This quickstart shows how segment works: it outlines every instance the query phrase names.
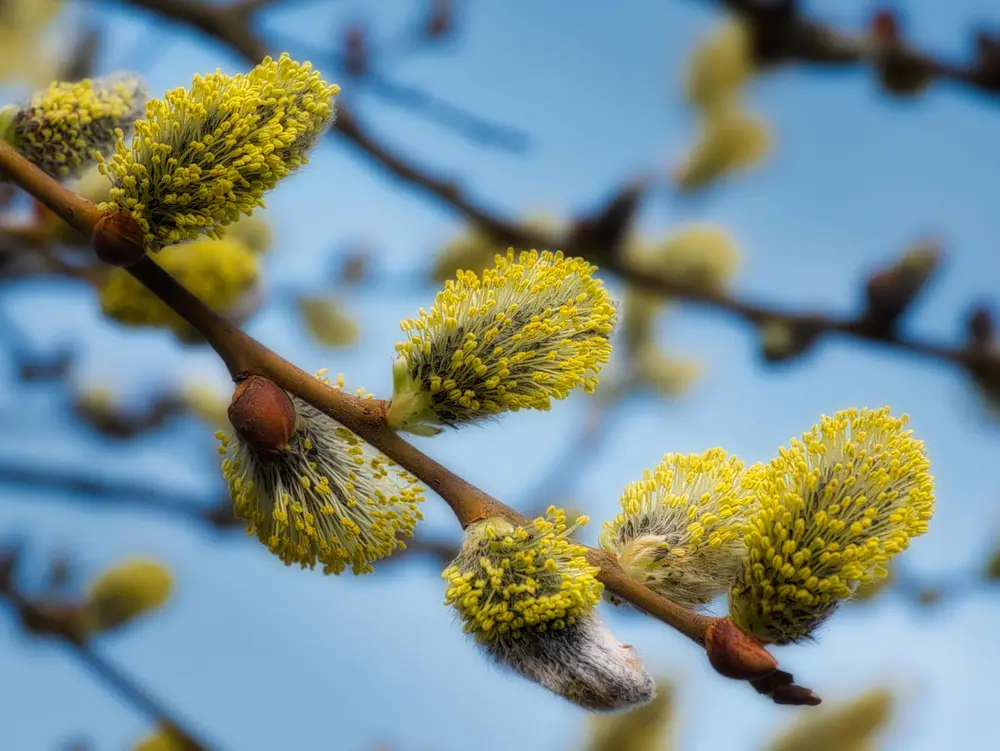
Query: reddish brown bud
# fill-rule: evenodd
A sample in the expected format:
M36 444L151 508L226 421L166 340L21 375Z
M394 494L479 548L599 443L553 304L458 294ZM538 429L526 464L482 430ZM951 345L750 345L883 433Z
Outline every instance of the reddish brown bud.
M250 376L238 384L228 411L229 419L238 435L264 460L275 460L284 453L293 434L295 425L295 411L291 400L283 390L270 380L260 376Z
M368 273L370 264L370 255L365 249L359 249L350 253L343 262L340 272L341 281L348 284L353 284L358 283L364 280Z
M899 35L899 22L896 13L890 10L884 9L876 11L873 17L871 27L874 36L881 41L889 43L898 41Z
M711 665L722 676L737 680L759 680L773 673L777 668L777 661L762 645L759 641L739 628L730 618L719 618L708 627L705 637L705 645Z
M890 265L874 272L866 282L867 309L864 319L872 329L882 333L889 333L896 323L910 308L935 274L943 258L942 243L933 238L925 238L912 246Z
M91 240L92 246L98 258L105 263L115 266L126 267L134 264L143 258L145 254L144 234L141 227L129 212L121 211L111 214L104 214L96 225Z
M82 603L59 601L42 602L30 603L23 607L20 614L23 626L29 632L40 635L56 635L75 641L81 640L84 632L85 618L85 607Z
M995 335L995 326L991 312L986 306L979 306L973 310L969 316L967 324L968 337L969 341L972 346L987 346L992 342Z

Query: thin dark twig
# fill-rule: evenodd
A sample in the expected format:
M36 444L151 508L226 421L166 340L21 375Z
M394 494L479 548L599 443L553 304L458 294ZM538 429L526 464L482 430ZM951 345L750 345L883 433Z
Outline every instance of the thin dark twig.
M108 501L120 505L130 505L186 517L202 517L212 506L207 502L200 502L187 493L170 491L159 485L146 485L81 474L64 468L48 466L44 467L32 467L21 462L0 460L0 484L50 489Z
M146 249L133 241L133 246L124 249L130 258L140 257L125 269L136 279L197 330L213 348L237 383L252 377L264 379L322 411L432 489L448 505L463 530L478 521L496 516L520 526L528 521L520 512L496 499L424 453L393 430L388 423L388 403L348 394L323 382L290 363L220 315L142 252ZM755 689L781 703L818 704L821 700L806 688L795 685L791 673L776 671L777 663L764 646L727 620L704 615L669 600L628 576L613 553L588 547L585 558L598 569L596 576L609 592L659 620L706 649L710 659L719 644L709 637L722 627L726 637L725 676L749 681L774 672L772 681L754 685ZM120 221L128 214L104 215L97 207L58 183L8 145L0 143L0 168L34 197L93 240L94 246L105 247L111 216ZM124 245L129 235L119 233L114 240Z
M819 333L834 333L881 344L915 354L986 372L1000 371L1000 357L994 355L871 330L858 320L837 318L820 314L790 312L776 307L743 301L725 295L708 293L678 285L656 275L643 273L609 259L602 265L641 287L668 295L674 299L697 303L719 309L756 324L766 321L808 326ZM383 168L403 181L420 188L501 241L520 247L560 247L558 240L497 215L467 196L456 182L438 176L398 154L375 139L348 108L341 107L334 133L344 137ZM246 24L220 28L206 21L204 6L197 11L191 7L201 5L190 0L126 0L134 5L187 24L226 44L253 62L260 58L263 46ZM736 11L756 4L749 0L726 0ZM566 252L573 253L573 247L562 247ZM220 9L210 9L210 16Z
M44 632L56 636L72 655L96 675L124 701L161 727L170 729L186 751L208 751L219 746L201 741L169 712L143 688L121 670L93 651L92 646L78 634L57 624ZM7 599L24 622L38 624L50 621L51 617L16 588L8 576L0 585L0 597Z
M446 101L414 86L396 82L384 75L373 72L358 80L360 84L386 101L423 114L430 120L466 137L473 142L520 154L526 153L529 146L529 138L523 130L491 122L461 107Z
M1000 95L1000 57L981 58L967 64L956 63L927 53L901 41L888 45L869 35L852 35L803 15L793 0L770 2L759 0L709 0L736 14L743 16L756 25L758 43L765 46L757 51L772 61L796 60L815 65L843 67L861 65L902 65L925 70L937 78L952 81L993 97Z

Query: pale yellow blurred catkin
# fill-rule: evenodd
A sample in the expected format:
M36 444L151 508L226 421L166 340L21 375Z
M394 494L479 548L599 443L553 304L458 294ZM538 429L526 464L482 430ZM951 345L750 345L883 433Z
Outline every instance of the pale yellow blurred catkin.
M684 93L689 102L705 113L734 100L754 73L751 29L744 19L727 15L716 28L700 42L690 56L684 75Z
M359 334L359 325L339 303L326 297L300 297L296 302L299 312L310 335L319 344L330 347L338 347L347 346L357 341Z
M505 254L509 246L495 239L487 233L475 227L470 227L449 241L436 255L431 270L432 279L440 283L455 278L457 271L462 270L472 271L478 275L485 269L493 267L496 254ZM563 223L556 218L546 213L528 215L521 223L523 227L548 234L556 235L564 230ZM537 249L517 246L514 251ZM549 248L536 248L542 250Z
M683 192L695 191L723 178L758 165L767 157L771 149L772 139L770 128L764 121L748 112L736 101L709 111L702 122L697 141L675 171L674 180L677 188Z
M59 66L59 58L45 50L42 41L49 26L61 12L65 4L63 0L3 0L0 4L0 82L26 83L34 87L46 84L54 77Z
M173 579L169 570L160 563L152 559L135 558L122 561L105 570L92 583L86 603L87 625L91 632L104 632L125 625L139 617L162 607L170 597L173 587Z
M667 355L655 344L650 343L636 351L633 359L634 375L640 384L648 387L661 396L667 399L675 399L683 395L698 380L703 370L702 365L696 361Z
M691 289L708 292L722 292L740 265L740 252L733 238L723 226L705 223L689 223L680 226L670 235L660 242L649 244L641 255L634 259L644 269L669 279L672 283Z
M894 703L893 693L886 688L877 688L868 691L851 700L814 709L802 710L795 721L771 740L767 751L857 751L868 748L874 748L878 736L890 721Z
M241 243L254 254L260 255L270 250L274 237L270 223L266 218L255 213L249 216L242 216L234 222L221 229L221 236Z
M228 413L231 397L207 384L199 382L191 382L184 385L180 390L178 396L191 412L210 426L217 428L228 428L230 425L228 417Z
M99 384L81 388L74 397L74 410L87 421L93 423L100 423L115 416L118 411L118 402L114 390L109 386Z
M159 726L133 746L132 751L192 751L191 744L187 742L181 736L167 728Z
M672 751L675 747L670 733L674 717L674 687L661 679L657 682L656 697L647 704L628 711L609 715L593 717L590 722L590 736L583 746L583 751Z

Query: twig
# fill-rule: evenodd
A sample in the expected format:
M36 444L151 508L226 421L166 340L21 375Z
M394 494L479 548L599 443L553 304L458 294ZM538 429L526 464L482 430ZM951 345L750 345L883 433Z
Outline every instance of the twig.
M208 751L219 746L206 744L174 718L160 703L122 671L97 654L85 638L64 624L54 621L51 614L31 601L15 587L8 574L0 583L0 597L8 600L23 622L33 624L29 629L56 636L69 650L71 654L90 670L127 703L163 728L169 728L182 744L185 751Z
M793 59L816 65L835 66L870 65L901 65L928 71L936 77L965 85L991 96L1000 95L1000 59L980 59L970 64L957 64L931 55L901 41L886 45L867 35L848 35L830 26L805 17L798 9L794 0L767 2L760 0L711 0L752 22L757 32L758 56L769 62ZM981 40L979 44L989 46L989 40Z
M796 313L760 303L743 300L724 294L681 285L667 277L633 268L614 257L602 258L602 268L617 274L637 287L690 303L722 311L757 325L772 321L813 329L818 334L834 334L875 343L912 354L961 366L970 371L996 372L1000 367L1000 356L990 352L977 351L899 335L880 330L857 318L844 318L818 313ZM380 165L401 179L424 189L495 237L499 242L521 247L548 248L560 247L568 253L586 256L588 249L578 249L544 233L494 215L467 197L457 184L435 176L388 150L372 138L352 117L341 118L340 131L348 136Z
M447 503L462 527L494 515L519 525L528 522L523 515L492 497L426 455L389 428L386 419L387 406L384 401L357 397L326 385L285 360L229 322L186 289L147 255L126 270L203 335L226 365L235 382L257 374L322 411L421 480ZM683 608L628 577L614 555L602 550L588 549L587 559L600 570L598 576L610 593L657 618L699 644L705 645L708 628L717 620ZM101 216L90 203L66 190L12 149L0 143L0 168L31 194L86 235L91 237ZM771 695L777 700L781 690L794 685L789 678L776 683ZM819 703L809 690L800 688L802 703ZM753 645L757 652L775 664L760 644Z
M128 482L118 482L104 478L87 476L62 468L47 466L43 469L30 467L20 462L0 462L0 483L21 486L59 490L94 498L101 498L114 503L135 505L175 515L203 518L210 508L207 504L198 502L188 494L170 491L158 486L145 486Z
M491 122L465 109L437 97L415 86L398 83L377 72L373 71L358 79L360 84L387 101L424 114L428 119L477 143L521 154L527 151L529 143L528 135L520 129Z
M126 3L152 12L172 21L183 23L218 41L222 42L255 65L267 54L267 45L254 32L252 26L253 15L264 6L279 5L279 0L246 0L225 6L214 6L189 0L121 0ZM523 133L487 122L457 107L411 87L406 87L380 77L362 80L371 84L374 91L384 97L429 115L438 122L478 142L520 152L526 145L526 138ZM338 112L341 116L347 112L345 105L339 102Z

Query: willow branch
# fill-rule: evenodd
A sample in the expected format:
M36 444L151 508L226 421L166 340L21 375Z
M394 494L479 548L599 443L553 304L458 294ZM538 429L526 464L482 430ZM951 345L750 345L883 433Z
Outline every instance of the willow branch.
M330 386L293 365L232 324L191 293L147 256L126 269L141 283L203 335L224 362L236 382L253 375L266 377L284 390L299 397L338 422L425 483L447 503L463 528L477 521L497 515L520 525L527 521L522 514L479 489L416 448L388 427L386 401L360 398ZM610 593L657 618L699 644L705 644L708 629L715 620L683 608L628 578L614 557L604 551L591 549L587 557L600 571L598 576ZM0 148L0 169L12 176L22 187L64 219L76 221L82 234L91 237L101 215L92 204L72 194L9 148ZM819 701L803 688L803 704ZM790 674L784 685L792 685Z
M922 51L914 46L898 41L891 45L879 44L869 36L847 34L831 26L808 18L799 11L794 0L771 2L764 0L711 0L732 12L742 16L757 26L759 39L766 40L767 56L778 59L792 59L811 64L828 66L881 65L904 65L928 71L935 77L957 83L994 97L1000 95L1000 71L996 67L997 60L981 60L968 64L955 63Z
M612 259L605 259L600 265L642 288L680 300L718 310L754 324L770 321L809 326L819 334L833 334L870 342L923 357L960 365L973 372L1000 373L1000 356L875 330L858 320L811 312L792 312L777 307L684 287L663 276L641 272ZM521 247L548 248L562 247L565 252L576 255L588 255L544 233L521 225L497 214L468 197L458 184L410 161L373 137L350 110L340 105L334 135L343 137L390 174L428 194L502 242ZM217 15L226 15L232 9L224 7L207 7L191 0L126 0L129 4L147 9L173 21L184 23L231 48L255 64L264 54L264 43L256 37L242 14L232 13L228 23L220 23ZM733 11L748 12L763 5L756 0L723 0ZM816 25L793 15L807 30L816 31ZM827 42L834 31L823 28ZM857 50L855 60L862 61L861 52ZM803 50L802 59L812 59ZM952 76L960 81L970 76ZM979 79L970 74L972 83Z
M89 643L71 628L68 628L44 608L33 602L15 587L8 576L0 584L0 597L8 600L28 630L55 636L66 646L74 657L96 675L124 701L161 727L170 729L185 751L208 751L216 747L197 739L197 735L190 731L163 707L162 703L153 697L129 676L95 652Z

